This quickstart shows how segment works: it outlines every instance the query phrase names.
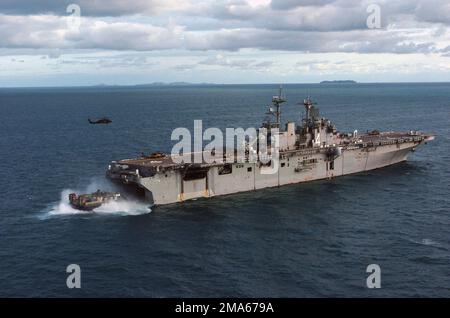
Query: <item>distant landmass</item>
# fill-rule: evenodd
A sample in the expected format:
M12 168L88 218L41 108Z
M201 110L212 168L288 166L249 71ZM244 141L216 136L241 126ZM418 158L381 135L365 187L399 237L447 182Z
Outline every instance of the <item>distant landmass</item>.
M332 81L323 81L319 83L321 84L357 84L357 82L353 80L334 80Z
M133 87L142 88L149 87L170 86L195 86L212 85L216 85L218 84L210 83L199 83L179 82L168 82L170 83L164 82L154 82L152 83L138 84L132 85L108 84L101 84L93 85L93 87Z
M212 83L199 83L181 82L172 82L168 83L164 82L153 82L155 83L141 84L133 85L131 86L138 87L143 87L162 86L187 86L206 85L216 85Z

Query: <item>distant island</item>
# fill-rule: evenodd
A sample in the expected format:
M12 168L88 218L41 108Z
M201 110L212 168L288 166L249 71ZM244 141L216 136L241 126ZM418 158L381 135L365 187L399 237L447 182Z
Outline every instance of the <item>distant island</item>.
M200 83L180 82L152 82L154 83L138 84L125 85L123 84L99 84L91 86L93 87L128 87L141 88L151 87L172 86L203 86L212 85L216 85L218 84L210 83Z
M357 84L357 82L353 80L334 80L332 81L323 81L319 83L321 84Z
M209 83L200 83L180 82L172 82L168 83L164 82L152 82L154 83L145 84L141 84L133 85L131 86L138 87L145 87L164 86L200 86L211 85L215 85L217 84Z

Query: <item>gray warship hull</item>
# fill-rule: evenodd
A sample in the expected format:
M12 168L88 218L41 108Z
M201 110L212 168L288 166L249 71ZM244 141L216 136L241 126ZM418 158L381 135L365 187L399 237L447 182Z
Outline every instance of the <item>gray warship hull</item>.
M209 198L224 195L323 179L328 179L385 167L407 160L408 154L421 144L434 139L432 135L413 131L407 132L381 132L375 131L361 135L356 132L348 134L339 133L329 120L319 117L318 109L314 107L314 103L309 98L304 101L306 116L298 127L294 122L287 123L284 131L277 133L280 141L278 160L272 162L270 166L263 164L259 157L255 160L249 160L248 156L228 158L226 150L217 157L224 159L208 163L178 163L172 155L157 154L153 156L111 162L106 176L112 180L129 187L144 195L147 200L156 205L168 204L201 198ZM273 103L276 109L273 113L277 119L275 123L268 121L262 124L264 128L280 127L280 104L286 101L280 96L274 96ZM273 170L275 163L277 169ZM193 154L187 154L188 158Z
M428 136L393 133L381 139L373 141L369 144L353 145L342 148L341 155L331 161L328 159L327 150L322 148L280 152L280 157L278 171L272 174L265 174L266 167L258 163L234 163L229 165L229 173L225 174L221 173L221 168L226 164L211 164L197 165L193 170L197 173L197 177L192 176L192 172L187 176L184 169L176 169L172 167L148 177L141 175L140 170L156 164L164 165L164 160L138 159L124 160L112 163L107 173L108 177L122 184L142 190L147 200L158 205L167 204L200 198L211 198L211 197L286 185L323 179L329 179L337 177L376 169L406 161L409 153L419 145L430 139Z

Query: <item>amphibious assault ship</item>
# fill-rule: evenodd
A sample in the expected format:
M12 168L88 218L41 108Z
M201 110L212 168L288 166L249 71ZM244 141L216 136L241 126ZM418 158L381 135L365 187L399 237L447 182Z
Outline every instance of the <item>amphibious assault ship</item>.
M402 132L381 132L376 130L362 134L355 131L351 133L340 133L329 120L320 116L318 107L309 97L302 102L306 112L305 116L297 126L295 122L287 122L285 129L281 129L281 105L286 101L280 89L279 95L273 97L267 118L261 128L269 129L278 128L279 151L278 160L269 162L260 159L260 151L256 148L257 160L250 160L248 144L243 157L239 158L234 151L234 156L223 150L214 154L218 159L213 162L189 163L179 162L179 158L175 160L175 155L159 153L134 159L114 161L110 164L106 174L109 179L130 187L145 196L148 201L156 205L169 204L199 198L208 198L223 195L322 179L328 179L384 167L405 161L409 153L419 145L434 139L433 135L416 131ZM275 139L269 136L268 143ZM276 163L278 169L273 169Z

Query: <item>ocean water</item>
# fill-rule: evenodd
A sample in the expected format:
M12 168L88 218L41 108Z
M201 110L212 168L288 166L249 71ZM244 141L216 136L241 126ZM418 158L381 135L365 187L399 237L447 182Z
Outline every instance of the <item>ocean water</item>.
M113 188L103 177L109 162L155 151L170 151L173 144L169 136L175 127L193 128L193 119L202 119L205 127L258 127L278 85L250 85L128 88L119 87L22 89L0 89L0 296L53 297L125 296L130 297L450 297L450 133L450 84L359 84L355 85L284 85L289 102L283 109L283 119L299 119L302 108L296 104L309 94L318 102L322 114L332 120L340 131L393 130L421 130L437 134L436 140L412 153L408 162L383 169L329 180L289 186L153 208L140 201L102 207L94 213L77 212L69 207L66 198L71 191L92 191ZM68 289L66 268L70 263L81 266L81 289ZM381 266L381 289L368 289L366 268L370 263ZM107 116L114 120L111 125L89 125L86 119Z

